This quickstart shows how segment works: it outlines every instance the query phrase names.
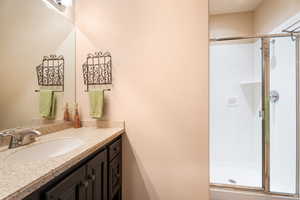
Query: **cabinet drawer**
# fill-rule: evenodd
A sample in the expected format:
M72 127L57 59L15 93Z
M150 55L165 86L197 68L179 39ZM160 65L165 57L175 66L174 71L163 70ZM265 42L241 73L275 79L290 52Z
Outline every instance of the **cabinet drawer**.
M109 146L109 159L110 161L118 155L121 151L121 145L122 147L121 143L121 139L119 139L113 143Z

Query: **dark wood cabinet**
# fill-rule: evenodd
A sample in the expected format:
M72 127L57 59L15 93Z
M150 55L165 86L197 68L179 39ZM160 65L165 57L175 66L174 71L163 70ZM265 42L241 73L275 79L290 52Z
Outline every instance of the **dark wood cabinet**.
M108 149L109 151L109 160L108 167L109 165L108 176L108 200L121 200L122 198L122 148L122 140L120 139L110 144Z
M117 156L120 154L122 145L121 140L118 140L114 142L110 145L109 146L109 160L111 161Z
M33 194L25 198L24 200L39 200L39 198L38 193L33 193Z
M89 186L87 189L87 200L107 200L107 152L105 149L105 151L96 156L96 157L87 163L87 177L89 182Z
M117 200L121 199L116 197L120 196L121 186L122 181L121 178L121 169L122 165L121 160L121 155L119 155L116 157L110 162L109 167L109 194L110 200Z
M87 200L86 197L86 190L88 186L88 181L86 180L85 173L85 167L81 167L81 168L77 170L54 187L46 193L46 199L49 200Z
M41 188L23 200L121 200L122 182L122 169L121 136L92 155L89 156L75 166L70 169Z

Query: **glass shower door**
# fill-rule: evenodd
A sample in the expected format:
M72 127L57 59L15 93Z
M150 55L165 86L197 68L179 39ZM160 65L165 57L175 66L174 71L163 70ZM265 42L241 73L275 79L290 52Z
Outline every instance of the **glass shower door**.
M261 92L262 83L261 79L262 75L261 50L261 40L240 40L239 42L223 43L218 43L210 45L210 178L211 183L217 185L225 185L237 187L254 188L262 188L262 120L260 114L262 99Z
M297 124L296 120L297 116L297 75L296 50L296 42L289 37L282 38L270 39L270 86L269 112L270 146L270 192L296 194L296 184L297 172L296 168L297 164L296 153L297 155Z

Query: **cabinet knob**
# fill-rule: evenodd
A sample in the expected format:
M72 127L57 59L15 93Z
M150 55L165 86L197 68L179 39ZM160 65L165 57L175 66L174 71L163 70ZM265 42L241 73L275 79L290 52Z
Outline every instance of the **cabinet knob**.
M89 185L88 181L83 181L85 182L81 182L81 186L87 188Z
M96 177L93 173L92 175L89 175L88 178L93 181L97 180L96 179Z

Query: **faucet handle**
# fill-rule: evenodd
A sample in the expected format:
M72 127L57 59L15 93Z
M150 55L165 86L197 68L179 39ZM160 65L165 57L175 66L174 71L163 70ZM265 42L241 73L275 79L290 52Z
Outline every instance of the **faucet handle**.
M14 148L32 143L36 141L36 137L41 135L42 134L38 131L33 129L29 129L13 128L15 129L10 129L4 130L1 132L0 133L0 138L2 138L6 136L10 136L11 137L9 145L9 148ZM1 142L2 144L2 141Z
M17 127L15 128L6 129L1 131L0 130L0 135L4 136L7 135L12 134L12 133L16 132L16 131L21 129L21 127Z

